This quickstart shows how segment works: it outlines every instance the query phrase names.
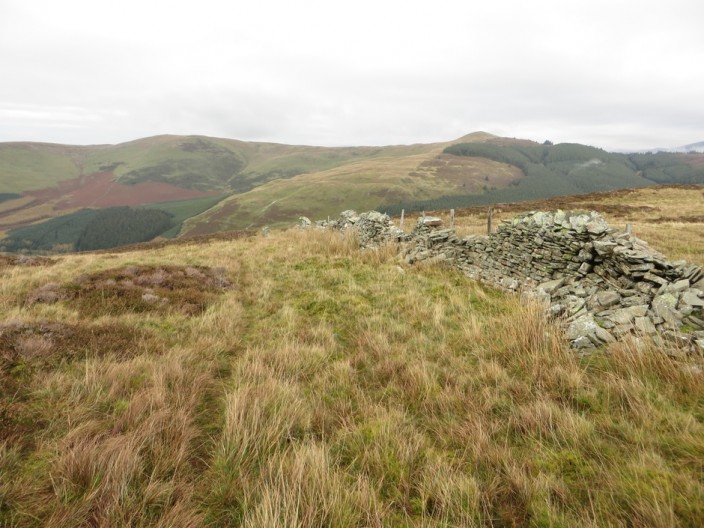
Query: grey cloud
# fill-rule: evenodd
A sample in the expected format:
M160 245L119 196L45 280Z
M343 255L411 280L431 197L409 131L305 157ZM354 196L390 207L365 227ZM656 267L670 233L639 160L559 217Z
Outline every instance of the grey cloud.
M668 146L704 140L704 101L700 95L704 72L697 65L704 52L704 33L698 28L704 14L704 4L694 0L674 0L667 11L655 10L659 2L626 0L618 4L597 0L574 9L558 1L540 0L526 5L500 0L489 5L439 0L432 10L423 2L377 3L365 0L343 12L326 1L296 6L275 0L244 7L205 0L196 12L186 2L146 3L129 0L109 12L95 2L69 0L59 5L43 0L30 3L9 0L0 6L0 103L0 141L25 139L81 143L116 142L159 133L196 133L252 140L331 145L407 143L448 140L479 129L510 136L583 142L610 148Z

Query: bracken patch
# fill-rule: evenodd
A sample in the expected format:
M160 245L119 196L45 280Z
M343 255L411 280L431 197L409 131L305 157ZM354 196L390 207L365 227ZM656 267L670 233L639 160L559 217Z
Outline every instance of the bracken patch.
M61 301L69 302L76 306L81 313L88 316L117 315L124 313L167 313L174 312L186 315L196 315L202 313L218 294L233 287L224 269L199 266L127 266L122 268L107 270L87 275L82 275L65 285L48 284L32 292L26 300L30 303L51 303Z
M14 256L4 255L0 255L0 269L15 266L25 266L29 267L40 266L49 266L55 264L57 260L45 257L21 255Z

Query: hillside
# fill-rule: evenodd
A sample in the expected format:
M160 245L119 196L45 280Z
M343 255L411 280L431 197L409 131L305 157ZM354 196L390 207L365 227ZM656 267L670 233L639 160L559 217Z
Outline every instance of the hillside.
M125 207L178 212L158 236L187 236L228 230L289 226L301 215L317 218L335 215L342 209L377 209L391 213L515 201L667 183L704 183L704 154L614 154L582 145L553 145L476 133L449 142L400 146L331 148L246 142L198 136L156 136L117 145L73 146L24 143L0 143L0 239L5 250L30 252L75 251L81 230L95 210ZM120 238L131 243L142 241L146 230Z
M339 168L303 175L284 181L274 181L248 192L231 196L204 213L185 222L182 234L199 234L226 229L245 229L265 226L285 226L301 215L313 218L325 218L347 208L361 210L373 208L391 214L400 214L401 210L416 211L521 201L672 183L704 183L704 154L658 154L634 155L612 154L596 148L573 144L543 145L528 141L481 137L479 141L466 142L462 139L426 154L398 159L376 160L347 165Z
M407 266L397 261L394 246L360 253L353 238L327 232L289 230L237 240L171 241L162 247L118 253L82 254L46 259L5 257L0 262L2 277L0 351L0 525L23 527L80 525L125 526L699 526L704 520L704 381L701 357L668 357L664 349L623 339L582 358L568 348L562 331L539 307L482 286L443 266ZM668 256L704 255L704 242L687 222L703 215L700 188L648 189L588 197L641 234L661 215L662 237L681 241ZM469 209L458 216L458 228L470 231L480 218ZM685 211L681 223L667 220L679 207Z

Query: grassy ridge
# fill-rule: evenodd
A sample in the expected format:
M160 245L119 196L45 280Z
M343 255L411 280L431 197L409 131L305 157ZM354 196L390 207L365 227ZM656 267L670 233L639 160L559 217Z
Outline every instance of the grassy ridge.
M246 191L273 179L292 177L298 174L325 170L352 162L379 157L412 155L433 150L434 145L375 147L346 147L332 148L247 142L200 136L167 136L150 137L120 144L84 147L31 143L0 143L0 192L18 192L50 187L61 181L92 173L109 171L114 173L121 183L162 182L186 188L207 191Z
M330 148L246 142L200 136L158 136L116 145L85 147L17 143L0 145L0 192L14 193L53 185L64 180L98 172L112 173L124 186L149 181L204 191L213 191L230 196L203 213L195 206L193 216L183 224L182 234L201 234L232 229L291 225L301 215L317 218L336 215L343 209L377 209L391 213L501 203L665 183L704 182L704 154L612 154L599 149L576 144L548 145L476 133L452 142L403 146ZM5 226L9 228L56 216L58 198L26 204L26 198L6 201ZM167 236L178 232L176 227Z
M89 349L69 358L52 355L48 337L25 335L9 353L4 340L2 375L23 390L1 394L5 421L23 434L0 439L0 523L15 526L109 525L302 526L698 526L704 519L704 425L704 379L694 363L670 360L661 350L633 348L626 342L581 360L566 348L559 330L535 307L479 286L458 274L442 268L398 269L392 248L359 254L354 239L322 232L287 232L242 241L180 246L150 252L64 257L53 267L6 269L0 306L4 320L66 322L76 337L90 329L95 343L110 332L121 347ZM174 265L223 267L235 285L197 316L167 310L133 313L127 307L101 306L100 316L78 311L70 302L26 304L33 291L49 283L64 284L85 273L100 275L120 266L165 267Z

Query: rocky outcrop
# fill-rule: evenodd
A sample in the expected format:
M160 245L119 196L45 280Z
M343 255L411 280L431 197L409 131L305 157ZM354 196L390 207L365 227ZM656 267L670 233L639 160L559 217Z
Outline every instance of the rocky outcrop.
M359 214L346 210L338 220L316 223L319 228L358 229L361 247L371 247L391 241L403 242L399 254L409 264L424 262L446 262L473 278L496 287L533 296L544 302L550 313L565 320L567 338L576 349L590 349L620 338L626 334L643 335L676 343L684 350L704 352L704 273L700 267L683 261L673 262L632 235L612 229L598 213L530 212L503 223L490 236L470 236L460 240L452 229L443 229L433 217L420 218L412 233L406 234L392 224L389 216L376 212Z
M385 214L375 211L371 211L359 214L351 210L346 210L341 213L339 218L335 220L319 221L315 223L315 227L322 228L344 230L354 229L358 232L360 247L365 248L377 247L390 241L398 241L405 240L405 233L400 229L393 225L389 216ZM303 223L300 227L304 227Z

